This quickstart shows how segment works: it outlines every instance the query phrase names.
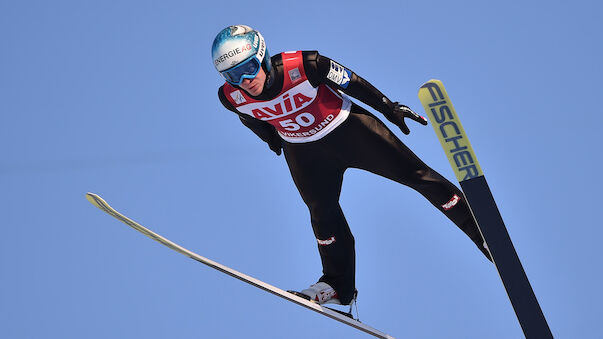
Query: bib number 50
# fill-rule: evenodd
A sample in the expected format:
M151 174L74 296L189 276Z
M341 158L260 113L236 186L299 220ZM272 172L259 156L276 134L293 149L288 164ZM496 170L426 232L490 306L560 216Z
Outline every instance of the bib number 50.
M305 112L301 113L295 117L295 121L292 119L286 119L279 122L281 126L285 129L289 131L296 131L303 127L307 127L311 125L315 122L315 117L309 113Z

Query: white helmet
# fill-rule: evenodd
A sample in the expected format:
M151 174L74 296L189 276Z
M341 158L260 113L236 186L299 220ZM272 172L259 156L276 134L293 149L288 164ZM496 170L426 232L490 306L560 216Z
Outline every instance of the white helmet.
M226 28L219 32L214 41L212 47L212 57L216 70L229 82L238 86L245 78L251 79L255 77L259 71L260 67L264 67L265 71L269 72L271 67L269 54L264 39L260 33L248 26L242 25L234 25Z

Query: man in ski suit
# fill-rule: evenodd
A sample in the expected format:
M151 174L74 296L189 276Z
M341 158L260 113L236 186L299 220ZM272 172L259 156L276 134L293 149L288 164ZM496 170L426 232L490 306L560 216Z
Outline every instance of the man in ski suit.
M406 106L391 101L367 81L340 64L314 51L283 52L270 58L262 35L248 26L238 25L225 28L217 35L212 47L213 64L226 81L219 89L218 96L224 107L238 115L243 124L249 128L279 156L283 151L293 179L310 212L312 228L317 241L324 272L319 281L301 292L318 303L350 304L355 297L355 260L354 239L340 206L339 199L344 172L348 168L363 169L411 187L421 194L465 233L489 260L490 256L462 194L458 188L424 163L408 148L375 116L351 101L346 95L356 98L382 114L401 129L404 134L410 134L404 118L426 125L427 121Z

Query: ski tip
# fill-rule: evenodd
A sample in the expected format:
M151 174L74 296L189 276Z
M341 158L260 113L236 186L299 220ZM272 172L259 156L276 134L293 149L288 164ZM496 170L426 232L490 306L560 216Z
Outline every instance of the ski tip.
M97 197L99 196L95 194L90 192L87 192L86 195L87 200L91 201L92 203L92 200L95 198L93 197Z
M439 85L443 85L442 81L437 79L430 79L430 80L424 83L421 87L422 88L426 86L426 85L432 83L430 84L434 84L434 83Z
M106 203L99 195L89 192L86 193L86 198L90 203L99 208L101 208L99 202L106 204Z

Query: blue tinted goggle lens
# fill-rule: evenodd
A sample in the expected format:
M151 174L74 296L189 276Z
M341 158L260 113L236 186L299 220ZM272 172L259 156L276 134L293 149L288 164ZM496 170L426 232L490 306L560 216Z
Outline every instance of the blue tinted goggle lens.
M261 66L256 56L238 65L231 69L221 72L224 78L229 82L233 84L240 85L244 79L253 79L258 73Z

